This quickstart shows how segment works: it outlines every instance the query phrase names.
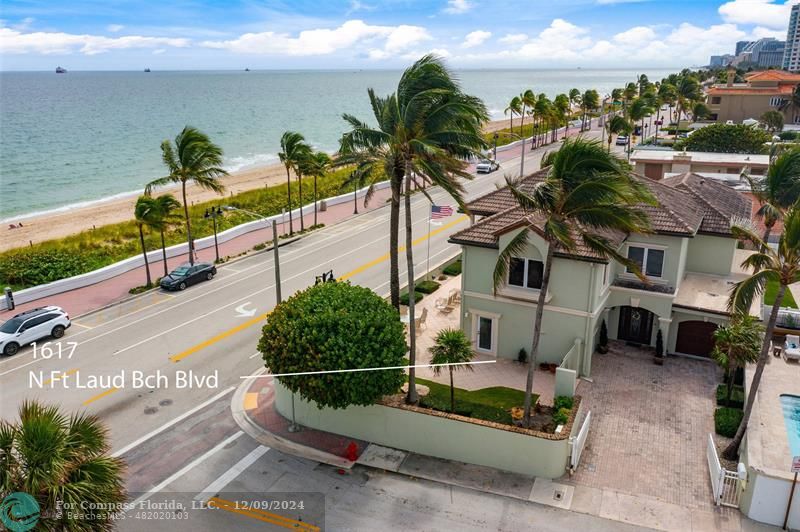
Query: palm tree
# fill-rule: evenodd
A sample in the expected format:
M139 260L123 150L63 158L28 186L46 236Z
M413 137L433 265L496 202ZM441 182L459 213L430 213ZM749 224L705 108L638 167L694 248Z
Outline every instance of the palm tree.
M155 218L149 225L159 231L161 243L164 273L165 276L168 275L168 268L166 252L165 237L165 231L173 224L177 222L178 218L174 212L181 204L170 194L165 194L155 198L155 207L156 211Z
M414 288L415 284L411 208L411 184L421 179L443 187L464 210L463 186L458 177L469 179L473 178L466 170L466 160L481 153L486 146L481 130L481 124L489 119L486 107L480 99L463 93L458 83L439 57L427 54L403 72L396 92L382 98L369 91L372 107L378 127L374 128L351 115L343 115L352 129L341 138L345 153L357 162L362 171L383 171L389 178L392 189L392 198L390 216L390 261L397 261L397 231L399 227L399 199L405 185L404 203L406 244L405 248L408 274L409 315L414 316ZM414 366L416 354L415 326L413 319L409 322L410 365ZM415 372L413 368L409 372L409 391L407 400L412 404L418 401L415 383ZM396 262L390 262L390 286L397 286L399 306L399 269Z
M748 314L756 297L764 294L768 282L776 283L778 287L766 327L755 371L750 386L742 420L732 441L722 453L725 458L735 460L747 427L768 356L780 307L788 286L800 279L800 209L795 205L788 210L784 218L783 230L776 249L769 247L745 221L740 225L734 225L731 230L734 236L760 250L746 258L741 267L756 272L735 285L730 296L729 305L730 310L738 314Z
M536 97L531 89L526 89L519 97L521 105L521 110L520 114L521 118L521 135L524 136L524 118L526 110L526 107L532 110L536 102ZM532 134L534 133L532 129Z
M639 121L641 122L640 127L640 132L643 139L644 139L644 118L652 114L653 111L649 105L649 101L645 98L641 97L633 101L628 109L628 116L632 123ZM629 137L628 150L630 157L631 145L631 137Z
M702 92L699 84L693 76L682 76L675 87L677 104L677 109L678 121L679 121L686 108L691 106L692 102L699 100L702 96Z
M760 118L761 124L772 134L783 130L784 125L784 118L781 112L774 110L770 110L762 114Z
M293 235L292 205L291 194L291 180L290 171L294 170L298 177L298 181L301 181L301 175L298 170L299 166L310 151L310 147L305 142L303 135L297 132L289 131L285 131L280 139L281 151L278 155L280 160L285 166L287 177L287 200L289 213L290 235ZM301 221L301 230L303 229L302 210L302 188L300 188L300 204L301 211L300 215ZM300 187L302 187L302 183L300 182Z
M755 198L759 204L759 208L755 215L762 219L765 229L761 240L768 244L774 225L783 218L785 212L800 199L800 148L795 148L779 154L770 165L764 177L760 179L755 179L746 172L741 175L748 183Z
M439 376L444 366L449 370L451 412L455 412L454 387L454 380L453 376L454 370L463 369L473 370L472 364L468 364L475 356L471 341L461 329L445 328L437 334L434 345L428 349L431 356L430 364L434 365L433 369L434 375ZM438 364L459 364L445 366Z
M40 513L37 529L71 531L100 530L113 530L116 524L109 518L115 514L109 511L105 520L100 513L98 518L87 523L58 508L80 508L96 504L110 505L121 504L126 500L123 481L124 464L121 459L108 456L110 446L108 432L97 417L84 413L68 416L61 414L56 406L47 406L37 402L24 401L19 408L19 421L0 421L0 494L21 491L33 497L39 505Z
M757 362L761 346L763 329L754 316L746 314L735 315L728 324L717 328L714 333L715 346L712 352L712 356L725 373L727 386L726 401L726 406L730 406L736 371L750 363Z
M561 93L556 96L554 100L554 106L559 117L559 121L565 124L565 129L564 138L567 138L569 128L570 102L568 95Z
M638 87L639 95L642 96L651 85L648 78L645 74L641 74L638 79Z
M627 107L633 99L637 96L638 92L638 85L630 81L626 86L623 91L623 107L625 111L627 111Z
M329 155L324 152L319 151L310 154L302 161L300 166L303 174L312 176L314 180L313 189L314 215L314 226L318 225L317 214L317 182L318 178L324 177L327 173L332 165L332 161Z
M591 120L588 113L598 108L600 104L600 98L598 92L593 89L588 89L583 94L581 99L583 111L583 122L581 130L583 131L586 127L587 118L589 118L589 130L590 128Z
M540 93L537 97L534 108L534 112L537 119L535 122L534 131L534 139L531 145L531 151L538 145L546 143L540 140L538 130L542 123L543 125L551 111L552 105L550 101L544 93ZM546 141L546 132L544 141Z
M572 252L580 245L586 246L601 256L617 260L642 275L637 266L619 253L616 246L603 233L609 230L640 233L649 231L649 223L646 213L635 205L655 201L644 186L631 176L628 165L621 159L606 152L600 142L578 138L565 140L559 150L553 153L542 163L550 166L546 177L529 192L520 188L521 179L506 178L509 189L523 211L536 220L523 228L500 253L493 275L493 284L496 290L506 282L510 259L522 255L528 244L529 235L533 233L547 242L548 246L532 329L533 333L528 367L524 408L524 421L526 426L530 426L531 398L534 372L538 355L544 306L551 274L554 254L557 248Z
M144 226L151 226L157 219L156 211L157 207L154 199L145 195L141 195L137 200L134 210L135 221L139 232L141 246L146 272L146 287L150 287L152 283L144 236Z
M711 112L707 105L703 102L693 102L692 109L692 122L696 122L699 120L704 119L710 116Z
M629 135L632 129L630 122L625 117L618 115L614 115L606 124L607 139L608 147L608 153L610 153L612 142L612 135L616 134L617 135L624 134Z
M180 183L181 187L188 243L190 264L194 264L195 249L191 229L191 223L186 194L186 183L193 183L201 188L214 191L221 194L226 189L218 179L229 174L221 168L223 152L221 148L211 142L208 136L191 126L186 126L175 139L174 146L167 139L161 143L162 159L169 171L169 175L155 180L147 184L144 195L151 195L153 188L173 183Z
M510 114L510 132L513 133L513 118L515 114L521 114L522 108L522 104L521 100L519 96L514 96L510 101L508 107L504 110L504 114Z

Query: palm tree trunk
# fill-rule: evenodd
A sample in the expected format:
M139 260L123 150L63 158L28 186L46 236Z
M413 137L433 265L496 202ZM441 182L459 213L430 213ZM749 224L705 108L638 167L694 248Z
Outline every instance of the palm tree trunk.
M357 207L358 201L357 193L358 191L358 186L357 182L354 181L354 210L353 214L358 214L358 205Z
M394 176L391 183L392 196L390 206L390 236L389 240L390 268L390 298L392 306L399 311L400 303L399 298L400 294L399 281L399 235L400 197L402 193L402 178Z
M291 189L290 172L288 165L286 166L287 180L287 196L289 216L289 222L290 226L289 231L290 236L293 235L292 207L291 193Z
M314 175L313 190L314 212L314 226L318 225L317 216L317 210L318 212L317 203L317 175Z
M511 111L510 116L510 132L513 133L513 115L514 115L513 111Z
M773 224L767 224L765 221L765 231L763 235L762 240L764 242L765 246L766 247L762 248L762 252L766 250L766 248L768 245L769 241L769 237L770 237Z
M727 387L726 406L729 407L732 399L732 394L735 372L735 368L733 372L729 371L726 372L726 383Z
M417 404L419 399L416 389L415 375L416 353L416 331L414 317L415 319L415 273L413 259L413 245L412 226L410 174L410 170L407 166L405 181L406 190L405 199L405 210L406 254L408 280L408 284L407 288L409 297L408 305L409 313L409 359L411 368L409 370L407 403L412 404Z
M299 204L300 232L304 231L303 207L302 184L302 177L300 173L297 173L297 175L299 186Z
M749 420L757 394L761 379L769 354L769 350L779 311L787 286L781 283L772 306L770 317L766 328L761 351L748 395L746 404L742 420L732 441L721 455L727 459L734 460L738 459L739 449L746 431Z
M146 286L149 287L152 285L146 248L143 233L143 226L140 222L138 226L142 250L146 271Z
M455 404L454 399L454 388L453 371L453 367L449 365L450 387L451 410L451 413L454 413L455 408L454 405Z
M164 272L164 276L168 276L168 269L166 252L165 247L165 242L164 231L165 230L161 229L160 232L162 251L163 262Z
M185 219L187 230L187 239L188 243L189 259L190 265L194 265L194 244L192 236L191 227L191 223L189 213L188 205L186 195L186 182L182 180L182 193L183 203L185 215Z
M545 262L540 291L537 302L533 328L533 336L528 366L524 404L524 416L523 418L525 427L530 427L533 385L534 376L538 355L544 306L548 288L553 259L554 249L554 243L548 243L548 249Z

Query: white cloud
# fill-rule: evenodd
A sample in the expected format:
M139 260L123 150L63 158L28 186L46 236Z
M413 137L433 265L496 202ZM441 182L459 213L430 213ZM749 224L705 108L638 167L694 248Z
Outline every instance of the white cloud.
M403 51L431 38L426 29L421 27L408 25L392 26L369 25L360 20L350 20L333 29L316 29L301 31L296 37L286 33L266 32L244 34L235 39L222 41L203 41L201 45L208 48L224 49L236 53L270 55L283 54L293 56L305 56L326 55L361 44L373 44L381 40L384 46L372 48L367 55L373 59L382 59Z
M646 42L655 38L656 34L654 30L648 27L641 26L637 26L620 33L614 35L613 40L618 43L624 45L634 45L639 46Z
M86 34L81 35L58 32L43 32L23 33L17 30L9 28L0 28L0 51L9 54L26 54L30 53L47 54L67 54L77 51L86 55L94 55L107 52L111 50L142 48L154 48L166 46L173 47L187 47L190 43L189 39L179 38L149 37L132 35L113 38Z
M482 44L492 36L491 32L480 30L476 30L466 35L464 40L461 46L464 48L470 48L478 46Z
M166 49L162 48L158 48L158 49L153 50L152 54L154 55L158 55L162 54L166 52Z
M124 26L120 24L111 24L106 27L107 31L114 33L116 33L120 31L124 28Z
M523 33L518 33L514 34L507 34L503 37L497 41L504 44L515 44L519 43L524 42L528 39L528 35Z
M588 34L588 30L575 25L563 19L554 19L549 27L540 32L538 36L526 43L512 54L523 58L549 61L558 60L574 60L579 58L579 51L590 46L592 41Z
M472 3L467 0L447 0L447 6L442 11L449 14L461 14L465 13L469 11L474 7Z
M789 0L784 3L771 0L731 0L721 5L717 10L724 21L729 23L746 24L755 24L776 29L783 29L785 34L788 23L792 4L796 3L800 0Z
M35 20L33 17L25 17L16 24L11 27L16 30L21 31L25 31L29 29Z
M775 38L779 40L786 40L787 35L787 31L784 29L772 29L760 26L756 26L752 31L752 35L755 39L770 38Z
M364 3L358 0L350 0L350 6L346 13L349 14L360 11L372 11L376 9L376 6L374 5Z

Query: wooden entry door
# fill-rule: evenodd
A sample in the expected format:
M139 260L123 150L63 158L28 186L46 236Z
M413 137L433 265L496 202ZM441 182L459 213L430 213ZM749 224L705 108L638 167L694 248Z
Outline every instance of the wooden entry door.
M646 309L627 306L622 306L620 310L618 337L621 340L646 345L650 345L652 334L652 327L654 319L654 314Z

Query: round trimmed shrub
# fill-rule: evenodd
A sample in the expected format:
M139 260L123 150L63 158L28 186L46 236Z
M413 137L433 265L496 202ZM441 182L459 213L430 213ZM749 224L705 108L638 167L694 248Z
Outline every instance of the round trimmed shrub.
M332 370L402 366L407 348L402 324L395 309L388 303L369 289L344 283L334 282L319 284L297 293L277 306L269 317L258 346L267 367L274 374ZM372 405L383 396L398 392L406 377L402 369L357 372L280 377L281 384L306 399L317 403L318 407L344 408L350 405Z
M715 428L715 432L720 435L731 438L734 437L743 417L743 411L735 408L722 407L716 409L714 414Z

